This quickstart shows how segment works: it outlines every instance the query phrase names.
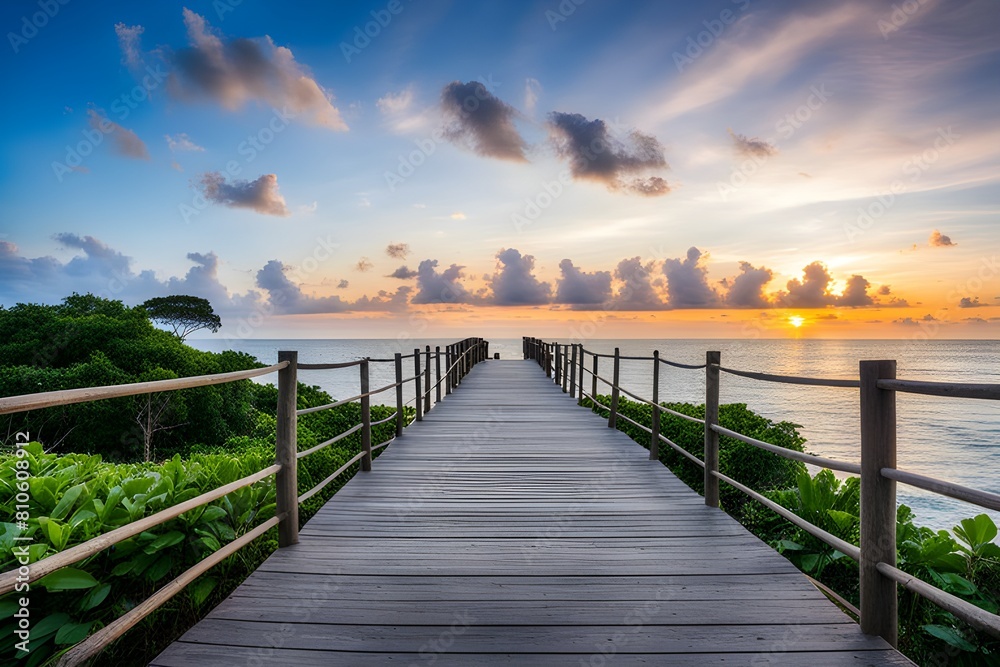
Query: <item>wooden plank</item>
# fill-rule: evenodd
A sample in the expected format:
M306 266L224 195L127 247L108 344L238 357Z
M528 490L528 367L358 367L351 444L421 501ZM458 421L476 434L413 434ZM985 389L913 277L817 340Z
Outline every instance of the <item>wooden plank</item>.
M474 366L453 391L384 451L368 474L351 479L302 529L299 544L277 551L228 598L151 664L169 667L198 664L228 665L258 662L305 665L335 664L538 665L644 664L910 665L881 638L865 635L787 561L725 514L712 508L625 434L608 428L606 418L579 407L533 361L492 361Z

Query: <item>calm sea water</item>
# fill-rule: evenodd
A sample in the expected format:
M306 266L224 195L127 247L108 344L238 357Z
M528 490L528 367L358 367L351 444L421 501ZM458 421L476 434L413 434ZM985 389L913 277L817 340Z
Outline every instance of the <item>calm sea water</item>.
M617 341L591 340L584 345L593 352L612 353L617 344L623 356L648 356L657 348L665 359L692 364L704 363L706 349L721 350L723 365L742 370L830 378L857 378L859 359L896 359L900 378L911 379L1000 383L1000 345L994 341L693 340L635 340ZM993 492L1000 492L1000 403L900 394L898 400L898 467ZM852 462L859 460L858 390L773 384L722 374L721 398L724 403L740 402L775 421L787 420L801 425L801 432L807 439L807 452ZM208 339L189 342L200 349L218 351L229 347L251 354L264 363L274 363L279 349L298 350L300 362L334 362L364 357L389 358L396 352L410 353L414 347L445 345L451 340L423 340L401 343L395 340L272 340L220 341ZM936 529L951 528L959 519L980 513L979 507L898 484L899 501L913 507L919 523ZM664 401L703 402L704 372L661 367L659 396ZM356 369L333 371L301 371L300 380L322 387L337 399L357 394L358 380ZM642 396L651 397L652 362L622 361L621 380L624 387ZM521 358L521 340L491 340L490 353L499 352L504 359ZM372 388L394 382L392 364L372 364ZM602 359L601 375L610 370L610 361ZM385 392L383 402L394 402L393 392ZM989 513L1000 525L1000 513ZM412 360L406 360L406 370L412 371Z

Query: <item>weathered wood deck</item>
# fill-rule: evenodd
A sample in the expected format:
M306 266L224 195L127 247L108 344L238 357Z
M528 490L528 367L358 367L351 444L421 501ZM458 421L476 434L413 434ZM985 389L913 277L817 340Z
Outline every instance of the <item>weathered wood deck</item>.
M580 408L529 361L491 361L478 365L453 394L410 428L376 460L373 472L356 475L302 530L300 544L276 552L226 600L151 663L158 666L217 665L606 665L912 665L879 638L865 635L783 558L719 510L713 509L623 433L607 429L605 420Z

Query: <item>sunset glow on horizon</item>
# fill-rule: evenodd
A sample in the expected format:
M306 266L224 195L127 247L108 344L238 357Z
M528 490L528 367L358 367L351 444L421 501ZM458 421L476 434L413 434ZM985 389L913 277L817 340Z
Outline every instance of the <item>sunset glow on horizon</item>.
M719 0L707 3L453 3L396 1L342 6L225 2L67 4L32 32L21 19L34 3L3 6L6 89L31 94L8 106L1 192L5 205L0 236L0 305L55 303L76 290L134 304L169 293L208 298L224 321L220 338L404 337L771 338L993 339L1000 327L1000 13L986 0L917 3L909 12L888 1L825 3Z

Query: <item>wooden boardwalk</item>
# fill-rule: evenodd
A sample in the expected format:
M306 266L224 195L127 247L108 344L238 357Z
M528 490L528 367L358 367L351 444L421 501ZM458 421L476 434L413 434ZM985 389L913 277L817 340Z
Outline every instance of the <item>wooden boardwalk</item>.
M713 509L623 433L606 428L606 420L579 407L529 361L491 361L477 365L453 394L410 428L375 461L373 472L356 475L302 530L300 544L276 552L226 600L151 663L158 666L219 665L766 665L912 665L879 637L867 636L783 558L718 509Z

